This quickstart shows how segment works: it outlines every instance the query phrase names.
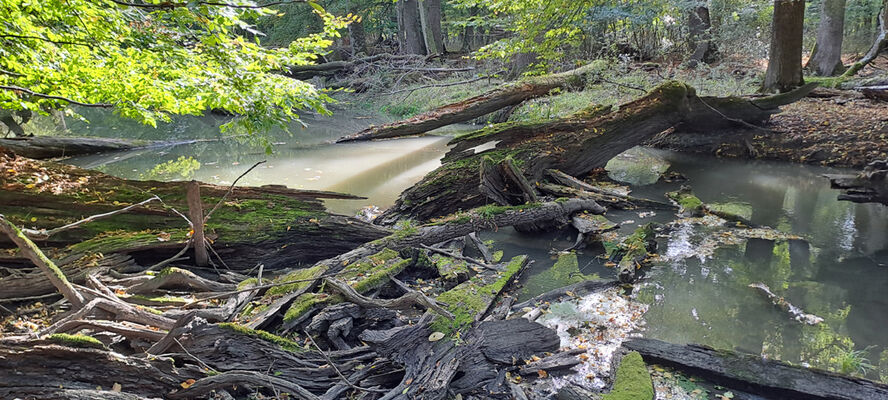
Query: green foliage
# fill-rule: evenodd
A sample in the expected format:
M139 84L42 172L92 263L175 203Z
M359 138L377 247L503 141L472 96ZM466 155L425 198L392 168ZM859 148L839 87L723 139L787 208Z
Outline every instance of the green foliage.
M235 323L220 323L219 326L224 329L230 330L239 334L252 337L266 341L277 345L284 350L295 352L300 352L304 350L298 343L290 339L275 335L263 330L254 330Z
M255 133L300 118L296 111L304 109L327 113L324 104L330 98L310 84L273 73L291 65L304 65L312 62L329 47L347 22L317 8L313 9L320 21L321 31L295 40L283 48L266 48L260 45L259 34L249 20L277 13L270 7L257 7L257 1L235 0L241 7L220 6L211 2L193 1L187 2L133 1L137 6L111 0L50 0L42 1L0 0L0 36L0 86L0 109L40 111L63 107L73 102L112 107L121 115L154 126L159 121L168 121L173 114L200 114L208 110L221 110L240 116L224 126ZM246 39L243 32L251 33L254 40Z
M156 165L152 169L141 175L141 178L147 180L155 180L166 181L191 179L196 171L201 168L201 163L192 157L179 156L177 160L170 160Z
M869 361L866 356L866 351L862 350L854 350L851 344L839 349L836 359L836 368L840 373L850 375L866 375L868 371L875 369L875 368Z

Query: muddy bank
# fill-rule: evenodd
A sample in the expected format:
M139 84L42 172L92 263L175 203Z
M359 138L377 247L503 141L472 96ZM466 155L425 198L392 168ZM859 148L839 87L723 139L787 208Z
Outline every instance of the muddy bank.
M834 91L835 96L823 97L807 97L795 103L781 107L782 112L773 116L760 130L746 127L708 132L687 132L663 134L646 143L655 147L680 151L716 155L721 157L766 159L841 167L862 168L871 162L888 157L888 102L867 99L851 91Z

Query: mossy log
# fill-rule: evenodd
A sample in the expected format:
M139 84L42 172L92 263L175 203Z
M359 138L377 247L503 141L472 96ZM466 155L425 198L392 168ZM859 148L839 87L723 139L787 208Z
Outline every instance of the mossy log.
M1 154L0 159L0 198L5 216L15 225L40 230L65 225L92 215L110 212L142 201L155 195L164 200L133 208L128 212L81 225L35 242L53 258L60 259L92 254L127 254L146 265L168 258L180 251L188 239L189 225L176 211L185 212L187 208L185 184L180 182L137 181L123 179L71 166ZM274 186L270 187L236 187L206 223L206 234L213 242L213 247L227 264L234 269L251 268L261 261L269 271L295 263L312 263L350 250L368 241L387 236L390 231L352 218L328 213L320 199L358 199L354 196L329 192L297 190ZM201 201L207 205L217 204L228 191L227 187L200 183ZM0 248L13 248L12 243L0 237Z
M597 69L593 63L579 68L561 73L538 77L531 77L507 84L483 94L458 102L442 106L436 109L408 119L379 126L372 126L360 132L340 138L337 142L344 142L401 137L421 134L440 127L471 120L507 107L516 105L528 100L549 94L553 89L569 87L582 88L590 75Z
M888 160L871 162L862 172L856 175L825 175L830 181L832 188L840 189L844 192L838 196L839 200L845 200L860 203L867 203L872 202L888 205L888 172Z
M421 181L403 193L394 206L378 219L376 223L389 224L405 217L424 221L462 209L467 209L484 204L488 199L478 191L478 173L482 158L487 157L495 163L511 157L515 166L522 170L530 183L539 180L547 169L557 169L573 176L582 176L597 168L604 167L608 160L670 128L680 126L684 129L715 129L721 126L737 126L739 120L747 124L761 123L777 112L780 105L794 102L814 88L804 87L796 91L775 96L751 100L738 97L716 98L698 98L694 89L682 83L673 81L662 84L644 96L617 108L594 106L567 117L545 122L499 124L457 137L450 143L455 146L446 154L441 167L430 173ZM496 146L476 154L474 147L492 143Z
M888 397L888 385L861 378L849 377L818 370L789 365L780 361L764 359L759 355L745 354L727 350L718 350L699 345L678 345L652 339L636 338L623 343L623 348L640 353L647 363L665 365L686 371L717 384L768 398L822 400L882 399Z

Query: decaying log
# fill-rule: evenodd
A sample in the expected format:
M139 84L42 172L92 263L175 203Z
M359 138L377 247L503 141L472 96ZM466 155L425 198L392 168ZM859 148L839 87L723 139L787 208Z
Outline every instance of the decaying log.
M236 387L240 385L247 384L262 387L267 387L277 391L285 392L295 398L303 400L317 400L320 398L298 385L275 376L268 375L253 371L227 371L217 375L211 376L198 380L188 388L169 395L168 398L173 399L191 399L205 395L212 391L225 388Z
M318 76L327 77L353 69L358 66L379 61L388 60L396 60L423 59L423 57L411 54L403 55L381 54L371 56L349 61L334 61L318 64L314 64L294 66L289 67L285 75L294 79L305 80Z
M74 156L79 155L115 151L131 150L139 148L165 145L164 143L141 140L91 137L87 138L42 136L35 136L31 137L0 138L0 147L8 149L15 153L24 157L39 159Z
M35 344L24 342L12 346L0 345L0 397L5 398L35 397L42 398L64 398L64 393L55 394L54 390L94 390L99 387L109 391L116 383L127 393L148 397L159 397L179 387L180 383L188 379L203 377L204 373L189 367L176 368L171 359L164 357L143 358L131 357L122 357L114 352L89 348L77 348L55 345Z
M794 320L801 323L811 325L816 325L824 321L822 318L812 314L805 313L804 311L788 302L784 298L773 293L768 286L763 283L753 283L748 285L751 288L756 289L772 302L773 304L789 314L792 318Z
M0 214L0 231L6 234L19 248L22 254L29 259L40 269L45 277L65 298L69 302L75 307L79 307L83 305L85 301L83 296L75 289L55 263L46 256L37 245L32 242L22 231Z
M432 332L429 326L434 317L427 313L417 324L383 331L365 331L360 338L372 345L378 353L404 366L405 372L400 384L382 398L403 400L417 398L432 400L446 398L449 392L466 395L475 392L491 395L497 393L508 395L512 390L504 383L504 369L511 367L516 360L526 360L532 356L555 351L561 343L554 331L539 324L520 319L482 322L475 328L463 334L459 345L451 340L429 341L429 337Z
M486 198L479 192L476 173L484 156L496 163L510 156L530 182L538 181L547 169L558 169L572 176L582 176L601 166L618 154L680 124L686 129L737 125L724 117L745 121L749 124L760 124L778 111L780 105L791 103L812 90L811 86L801 88L793 92L752 100L736 97L700 99L692 88L680 82L668 82L659 86L643 97L614 109L610 107L591 107L567 117L546 122L497 125L457 137L451 142L454 146L446 155L441 166L402 194L394 206L376 220L377 224L390 224L404 218L426 221L457 209L466 209L484 204ZM495 142L494 147L476 154L474 148Z
M862 93L864 97L875 100L882 101L888 101L888 85L881 86L877 86L863 87L854 88Z
M590 75L594 73L595 67L591 64L570 71L544 76L527 78L514 82L480 95L455 103L446 105L420 115L404 120L379 126L372 126L360 132L340 138L337 142L345 142L399 137L421 134L440 127L471 120L509 106L517 105L527 100L546 95L556 88L573 87L582 87Z
M879 399L888 398L888 386L861 378L857 378L791 365L778 361L765 359L758 355L744 354L726 350L716 350L702 345L678 345L647 338L636 338L623 343L623 347L629 350L639 352L648 364L660 364L684 370L717 384L770 398L791 399L824 400Z
M538 304L548 302L555 302L566 297L580 297L618 286L621 282L614 280L588 280L580 282L546 292L536 296L534 298L515 304L511 307L513 311L519 311L527 307L532 307Z
M861 203L873 202L888 205L888 173L888 161L882 160L870 163L862 172L856 175L825 175L830 181L832 188L841 189L844 193L840 194L838 199Z
M356 291L348 284L332 278L324 278L325 283L344 296L348 300L365 308L372 308L376 307L394 310L399 310L410 309L414 306L422 306L448 318L453 319L453 315L432 299L417 291L412 290L398 298L392 299L372 299L362 295Z
M234 289L235 285L221 283L200 277L192 272L180 268L168 267L151 279L134 286L127 289L127 293L138 294L149 293L161 288L188 288L199 291L220 292L230 291Z
M555 195L566 197L574 197L593 198L606 207L620 209L630 209L643 208L673 210L678 209L670 204L647 199L634 197L617 190L594 186L558 170L550 169L545 171L546 177L559 184L558 185L546 184L540 184L540 189Z

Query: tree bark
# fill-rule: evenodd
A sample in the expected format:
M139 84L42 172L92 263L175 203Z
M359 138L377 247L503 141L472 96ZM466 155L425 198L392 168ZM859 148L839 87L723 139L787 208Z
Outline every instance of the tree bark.
M420 115L400 121L379 126L372 126L360 132L340 138L337 142L343 142L390 138L421 134L440 127L471 120L509 106L513 106L534 98L544 96L554 89L569 87L582 87L594 72L592 65L588 65L572 70L547 76L527 78L514 83L510 83L480 95L459 102L446 105Z
M186 198L188 206L189 218L192 223L192 236L195 261L195 265L200 266L204 266L208 265L209 258L205 241L204 226L204 215L200 192L199 182L192 180L186 184Z
M803 84L802 65L802 46L805 4L805 0L775 0L768 68L766 74L762 89L765 92L786 92Z
M818 28L815 49L808 63L808 67L816 76L829 76L843 72L844 67L841 60L844 31L844 24L846 0L822 0L822 6L821 17Z
M410 54L426 55L427 51L424 40L420 12L419 0L397 0L397 10L399 30L399 41L401 53Z
M881 11L879 15L879 31L873 45L864 57L852 65L843 75L843 77L850 77L854 75L871 62L880 54L888 49L888 0L883 0L883 3Z
M716 350L705 346L695 345L676 345L652 339L637 338L623 343L623 347L632 351L638 351L647 363L651 363L669 366L684 370L717 384L770 398L791 399L835 400L874 399L888 398L888 386L861 378L848 377L818 370L789 365L779 361L767 360L758 355L744 354L728 350Z
M424 43L427 51L427 55L441 54L445 52L441 21L442 15L441 0L419 0L419 11L422 29Z
M709 63L716 60L718 50L712 39L711 28L712 30L708 1L701 1L690 10L688 24L690 36L689 47L694 49L688 64L692 67L696 66L699 62Z

